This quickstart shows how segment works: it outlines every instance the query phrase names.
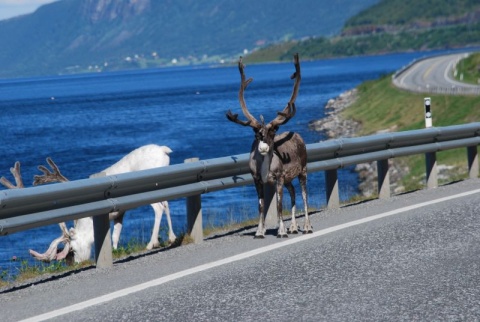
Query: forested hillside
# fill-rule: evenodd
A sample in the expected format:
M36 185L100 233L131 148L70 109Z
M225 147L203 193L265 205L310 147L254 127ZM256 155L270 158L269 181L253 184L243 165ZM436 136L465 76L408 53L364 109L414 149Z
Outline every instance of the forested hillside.
M347 20L343 29L342 34L357 34L370 33L382 31L387 32L392 32L401 30L451 26L468 24L472 24L480 22L480 2L476 0L390 0L386 1L384 0Z
M293 53L298 52L305 58L315 59L329 57L374 54L415 50L423 50L440 49L480 45L480 0L383 0L382 1L347 20L341 33L334 37L315 37L302 41L288 41L280 45L268 46L252 54L247 58L251 61L266 61L289 60Z

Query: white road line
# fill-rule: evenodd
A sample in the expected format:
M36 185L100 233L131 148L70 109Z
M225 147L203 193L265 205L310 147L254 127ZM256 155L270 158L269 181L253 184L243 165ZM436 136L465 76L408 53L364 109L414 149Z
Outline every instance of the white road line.
M42 321L60 316L96 305L108 302L127 295L138 292L187 276L213 268L245 259L277 249L321 236L344 229L408 211L446 201L478 193L480 193L480 189L470 191L429 201L397 209L332 227L321 230L312 234L305 235L287 240L220 260L205 264L173 274L134 286L130 287L98 297L66 307L29 318L21 321Z
M476 85L458 81L454 78L449 77L450 72L455 64L462 59L467 57L467 55L463 54L459 54L454 56L453 56L448 65L445 71L444 72L444 78L446 82L458 87L475 88L479 87Z
M451 59L447 66L447 67L444 72L444 78L446 82L452 84L457 85L457 83L452 80L449 76L449 72L453 67L453 66L455 63L455 59Z

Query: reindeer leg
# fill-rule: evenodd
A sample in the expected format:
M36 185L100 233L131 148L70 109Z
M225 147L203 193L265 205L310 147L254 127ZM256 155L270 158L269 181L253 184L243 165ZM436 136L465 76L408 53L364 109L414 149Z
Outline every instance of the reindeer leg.
M163 206L164 207L167 220L168 228L168 238L170 243L174 243L176 239L176 235L175 235L173 230L170 212L169 205L167 201L165 201L161 203Z
M283 209L282 201L283 199L283 188L284 182L283 178L277 178L276 188L277 196L277 210L278 226L279 226L277 234L277 238L284 238L288 237L288 236L283 220L283 213L282 215Z
M160 203L155 203L151 205L154 211L155 215L154 227L153 227L151 239L146 248L148 250L159 247L160 245L158 238L161 220L163 214L163 210L164 206Z
M257 231L254 238L264 238L266 230L265 226L264 207L264 194L263 185L260 179L255 179L255 185L258 197L258 202L259 202L258 206L259 214L259 222L258 226Z
M123 225L123 220L125 212L124 211L120 211L118 212L114 212L109 214L109 219L114 221L114 227L112 235L112 239L113 249L117 249L118 247L119 240Z
M296 221L296 210L295 191L294 186L290 183L286 183L285 186L287 189L290 195L291 201L291 220L290 229L289 227L288 233L294 234L298 234L298 225Z
M307 178L306 169L299 175L299 179L301 187L302 193L302 197L305 209L305 217L303 233L313 233L313 228L310 223L308 212L307 195Z

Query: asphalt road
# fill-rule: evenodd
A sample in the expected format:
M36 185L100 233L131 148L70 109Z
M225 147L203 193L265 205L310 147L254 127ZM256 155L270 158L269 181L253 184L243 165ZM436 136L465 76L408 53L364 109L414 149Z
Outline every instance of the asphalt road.
M480 86L464 83L457 81L453 78L453 73L454 67L459 60L467 56L464 52L455 54L434 57L417 61L394 79L394 84L399 87L408 90L422 92L463 93L467 93L471 92L480 93Z
M115 263L114 268L101 270L91 269L58 276L38 283L0 292L1 320L6 322L25 319L63 321L299 321L478 321L480 317L480 179L471 179L453 184L396 196L386 200L374 200L342 207L336 210L323 210L311 216L315 234L290 236L286 239L276 239L274 229L262 240L253 239L254 228L225 233L206 240L201 244L154 251L147 255Z

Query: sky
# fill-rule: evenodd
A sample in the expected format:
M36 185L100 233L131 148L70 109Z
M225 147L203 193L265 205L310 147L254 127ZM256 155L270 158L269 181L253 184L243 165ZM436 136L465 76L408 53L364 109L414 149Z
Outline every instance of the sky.
M53 2L58 0L0 0L0 20L9 18L20 15L31 13L35 11L41 5Z

